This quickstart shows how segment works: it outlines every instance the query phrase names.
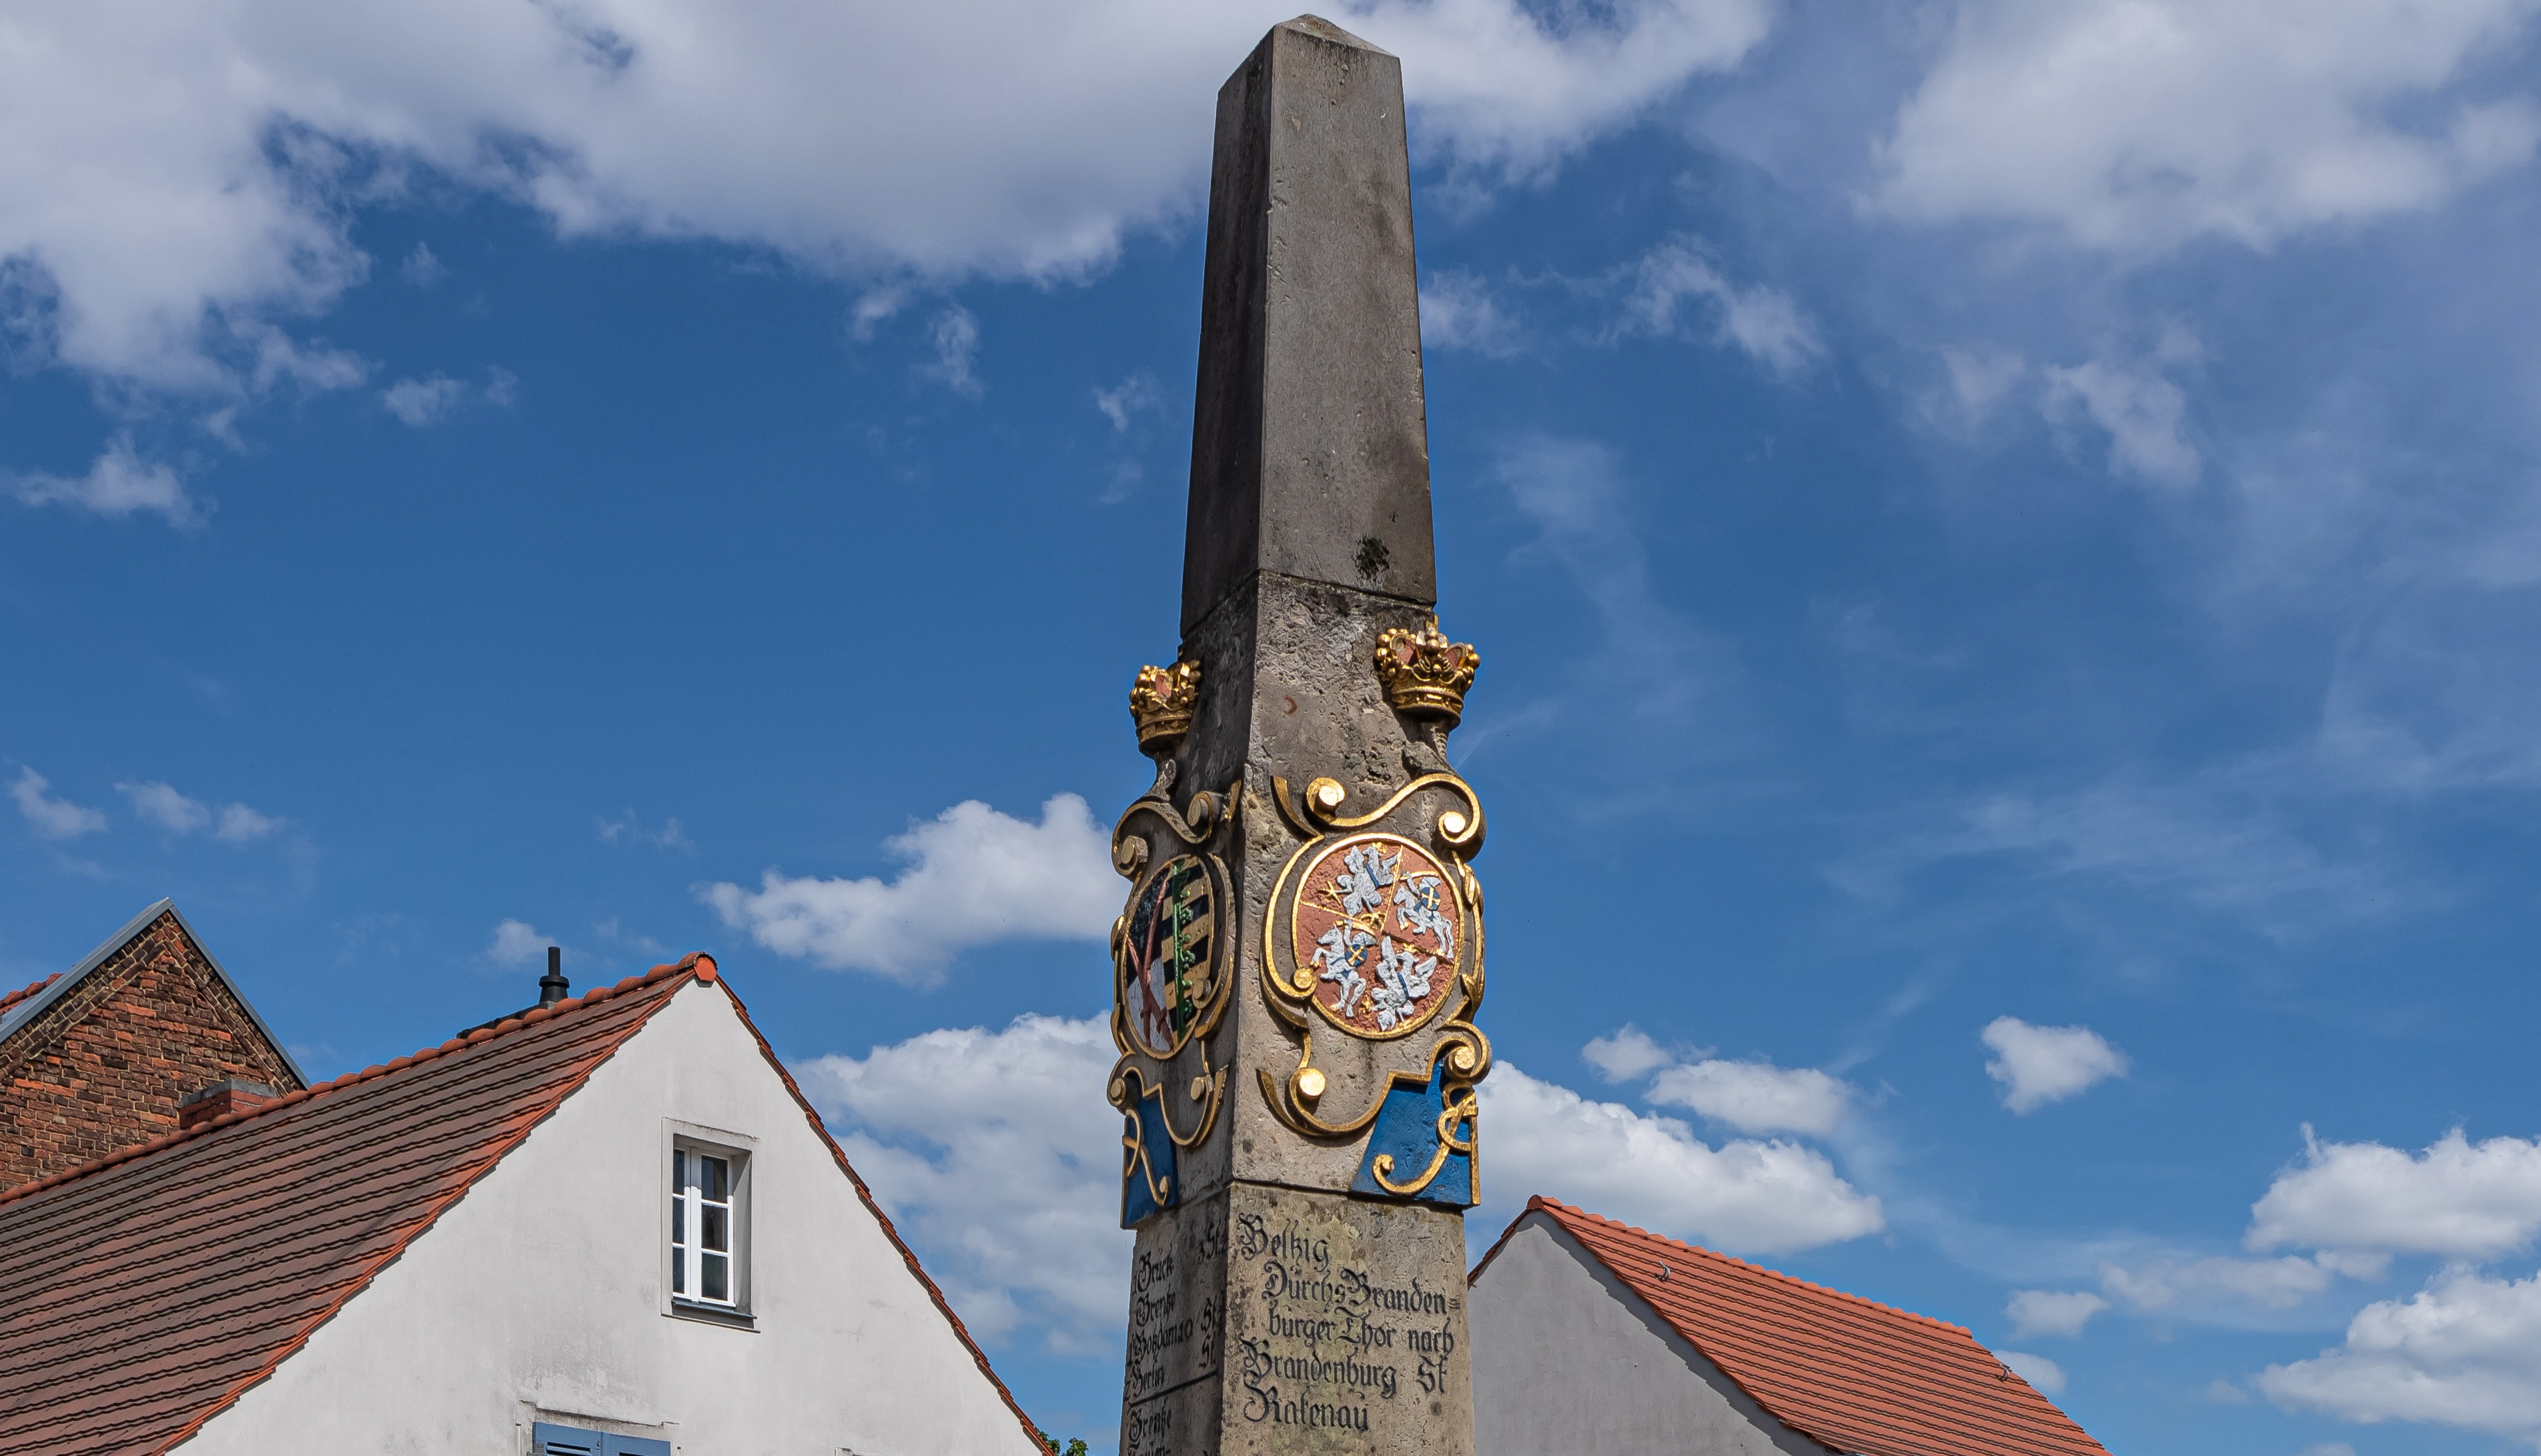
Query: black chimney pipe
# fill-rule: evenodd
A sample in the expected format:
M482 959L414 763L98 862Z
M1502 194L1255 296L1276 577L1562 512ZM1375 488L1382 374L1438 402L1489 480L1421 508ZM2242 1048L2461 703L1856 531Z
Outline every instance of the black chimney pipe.
M547 948L547 972L539 982L541 993L539 1004L542 1008L550 1007L567 998L570 983L560 971L561 950L557 945Z

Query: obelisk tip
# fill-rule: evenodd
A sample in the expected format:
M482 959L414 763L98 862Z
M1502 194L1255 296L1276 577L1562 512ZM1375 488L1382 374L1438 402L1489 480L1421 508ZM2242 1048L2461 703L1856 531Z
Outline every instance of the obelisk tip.
M1277 30L1294 30L1334 43L1344 44L1379 54L1393 54L1319 16L1305 14L1272 29Z

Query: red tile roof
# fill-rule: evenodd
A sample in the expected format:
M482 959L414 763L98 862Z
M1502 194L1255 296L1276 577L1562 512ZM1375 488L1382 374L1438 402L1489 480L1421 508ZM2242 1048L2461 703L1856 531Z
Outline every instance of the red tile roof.
M167 1452L263 1379L570 1094L685 984L716 982L715 963L701 954L443 1044L0 1194L0 1282L13 1295L0 1314L0 1451L65 1456ZM988 1379L997 1378L787 1075L784 1079L813 1126ZM776 1060L735 996L732 1004L773 1065ZM254 1240L255 1259L236 1257L242 1238ZM997 1382L1028 1434L1032 1425Z
M1865 1456L2108 1456L2103 1447L2029 1384L1975 1342L1969 1330L1823 1287L1537 1196L1473 1273L1477 1279L1527 1215L1542 1211L1652 1308L1760 1406L1784 1423L1839 1451Z
M7 1011L52 984L63 974L57 972L23 988L0 995L0 1015L4 1015Z

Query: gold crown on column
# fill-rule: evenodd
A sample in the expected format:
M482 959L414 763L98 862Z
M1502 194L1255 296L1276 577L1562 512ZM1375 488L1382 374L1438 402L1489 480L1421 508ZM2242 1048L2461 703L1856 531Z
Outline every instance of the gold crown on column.
M1414 715L1444 718L1451 727L1460 719L1464 696L1474 681L1479 664L1479 653L1472 645L1448 641L1433 619L1422 628L1391 628L1379 635L1375 658L1376 668L1389 702L1396 710Z
M1198 661L1181 660L1169 668L1145 666L1136 673L1129 694L1129 707L1135 723L1140 752L1152 754L1166 750L1189 732L1196 710L1201 670Z

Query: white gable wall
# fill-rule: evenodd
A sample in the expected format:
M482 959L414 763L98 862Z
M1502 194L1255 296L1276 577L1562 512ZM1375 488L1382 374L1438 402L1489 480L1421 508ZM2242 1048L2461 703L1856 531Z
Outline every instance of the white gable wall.
M1033 1444L866 1207L717 985L688 984L546 1120L273 1373L181 1448L186 1456L269 1456L278 1452L359 1451L466 1456L515 1456L528 1448L533 1418L666 1439L691 1456L1025 1456ZM665 1316L666 1125L670 1120L752 1137L754 1332ZM242 1254L253 1257L254 1230L240 1229Z
M1547 1456L1561 1452L1592 1452L1599 1456L1827 1456L1829 1448L1784 1425L1743 1393L1713 1363L1542 1212L1527 1214L1475 1281L1468 1296L1477 1456Z

